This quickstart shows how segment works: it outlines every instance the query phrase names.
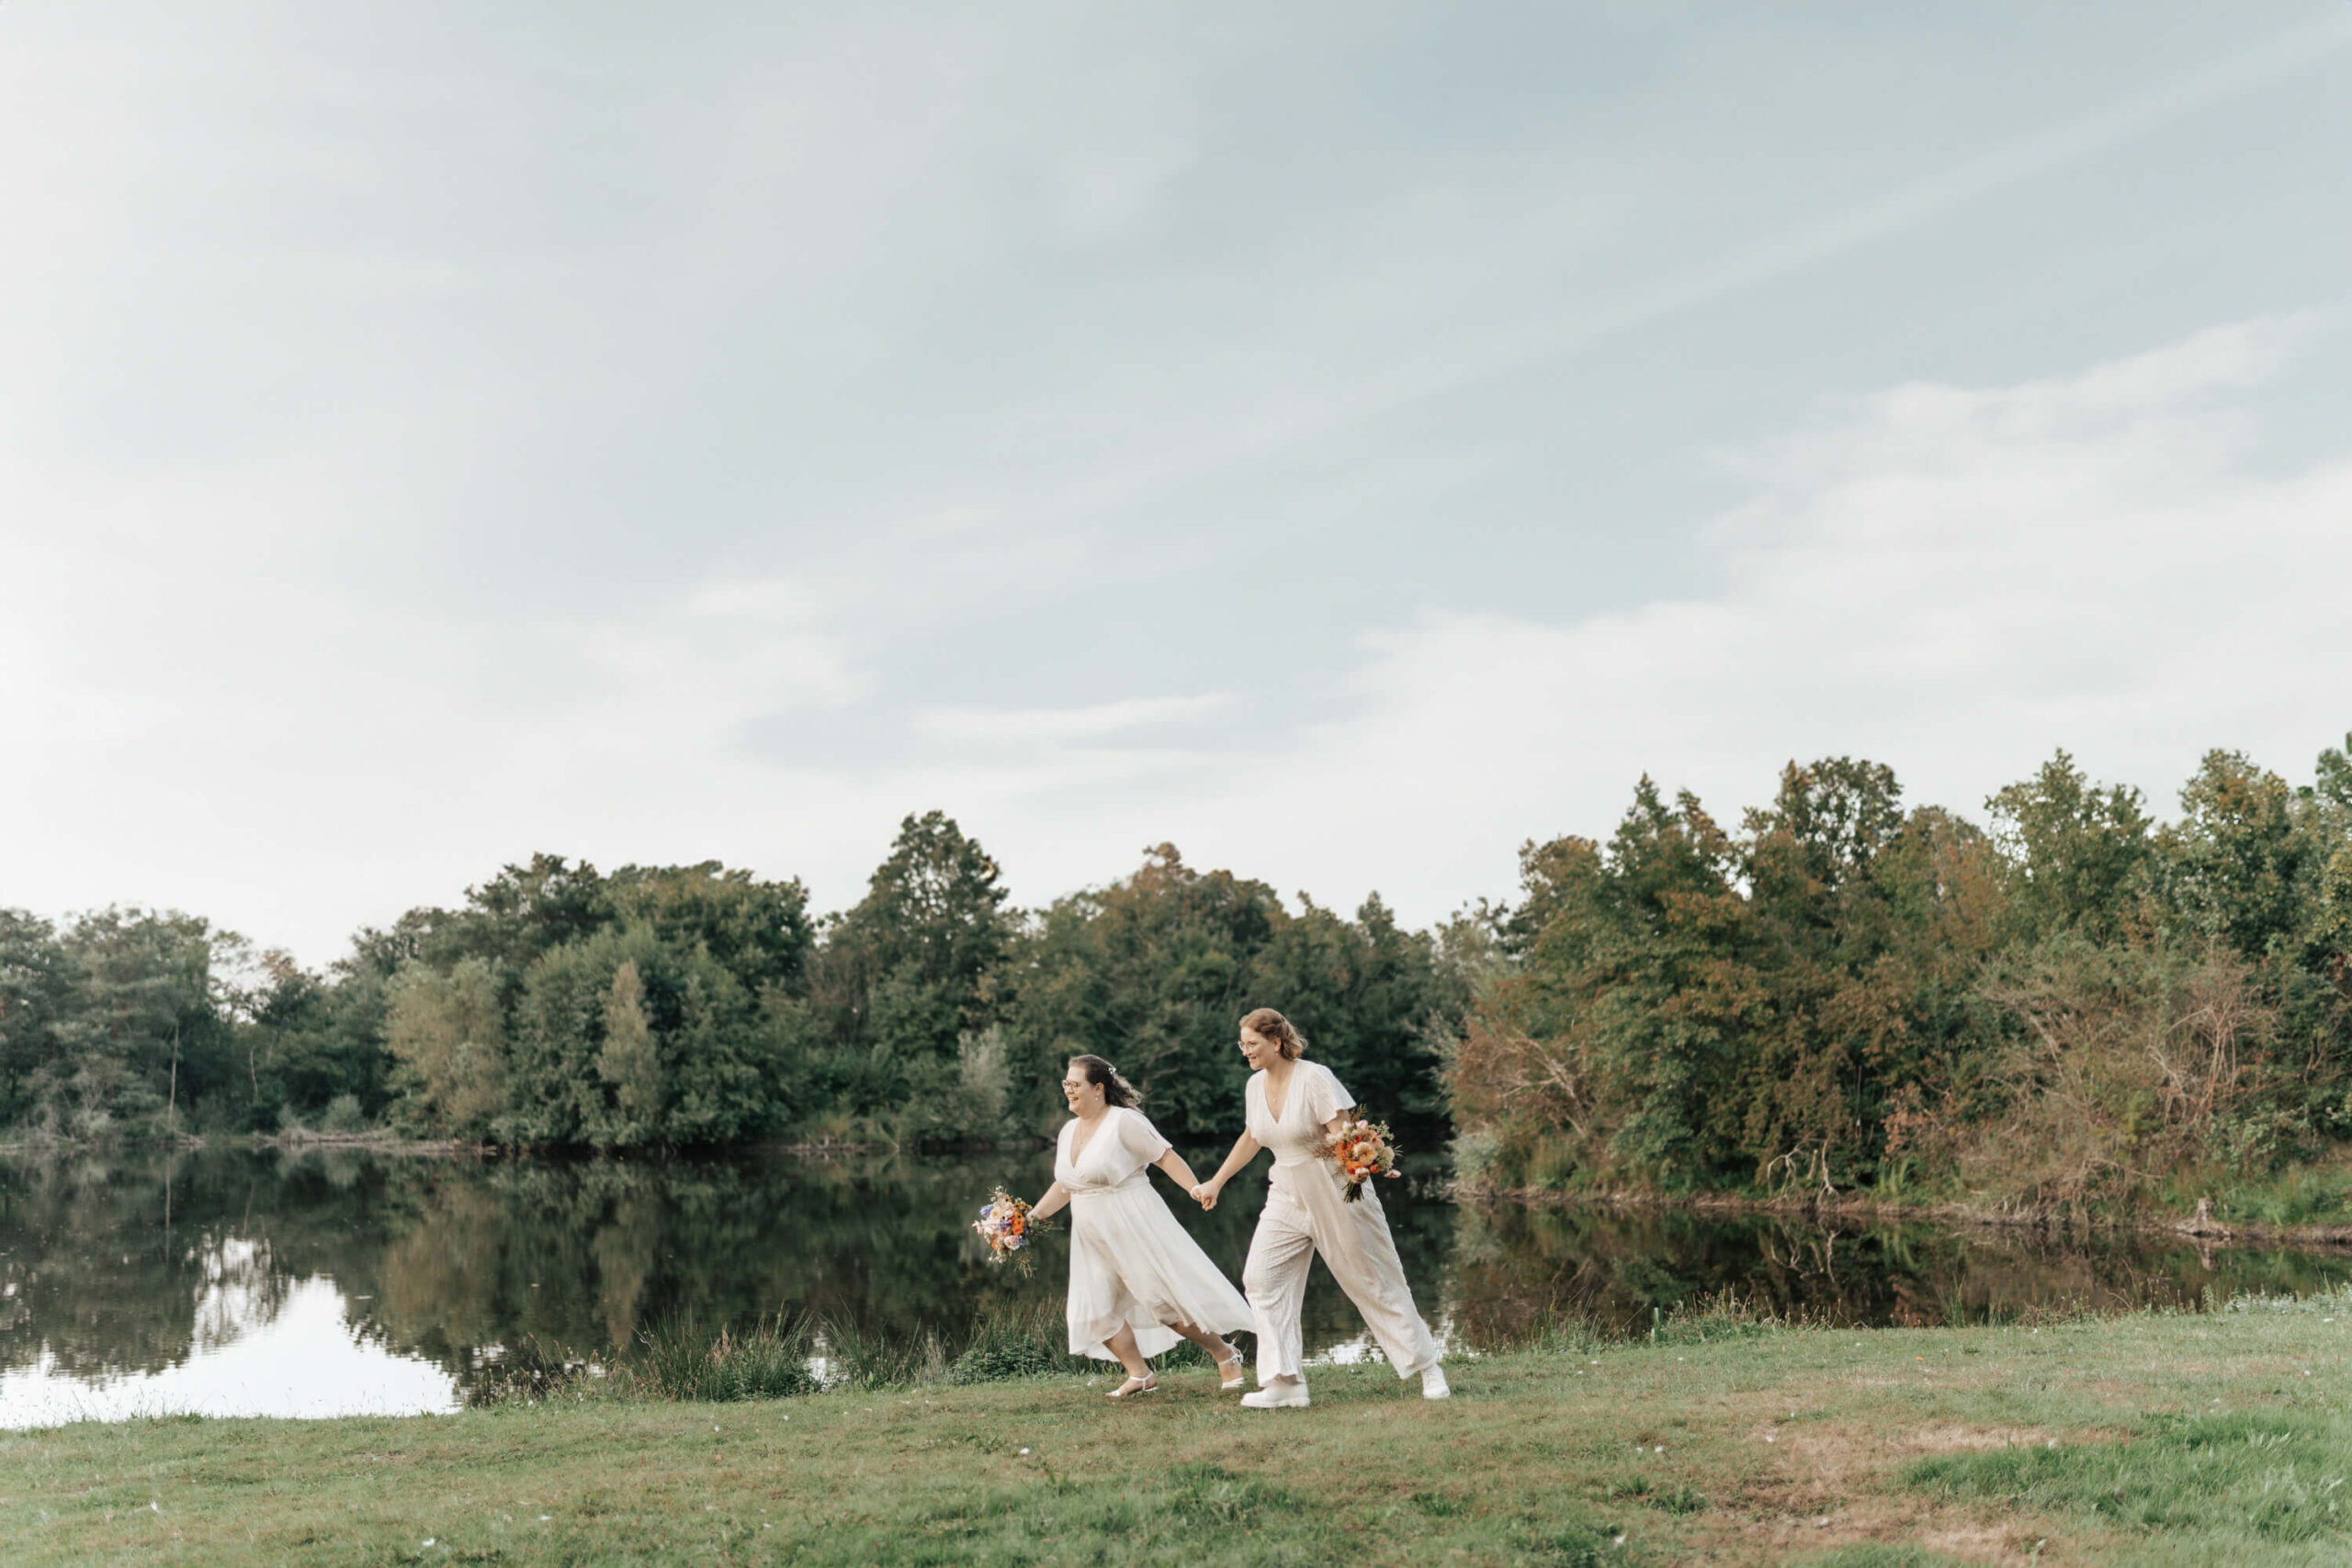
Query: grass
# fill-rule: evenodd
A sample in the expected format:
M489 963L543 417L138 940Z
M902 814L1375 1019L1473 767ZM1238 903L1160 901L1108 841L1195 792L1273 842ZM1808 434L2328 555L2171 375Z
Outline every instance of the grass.
M1456 1399L1430 1405L1381 1366L1317 1369L1313 1410L1253 1414L1218 1394L1209 1370L1171 1370L1162 1394L1113 1406L1109 1371L1026 1371L1019 1331L900 1359L912 1382L721 1404L620 1398L571 1382L454 1416L317 1422L162 1420L0 1435L0 1560L14 1564L108 1562L1022 1564L1808 1564L1822 1568L1921 1568L1937 1563L2320 1565L2352 1561L2352 1294L2300 1302L2239 1302L2220 1312L1996 1327L1873 1331L1778 1327L1725 1312L1668 1322L1627 1343L1557 1334L1530 1348L1453 1363ZM690 1364L671 1386L714 1386Z
M2269 1224L2282 1229L2352 1225L2352 1161L2340 1157L2326 1162L2298 1166L2262 1179L2222 1184L2214 1196L2214 1216L2228 1223ZM2192 1198L2181 1207L2194 1207Z
M981 1316L958 1338L930 1330L909 1338L876 1333L849 1323L786 1316L760 1324L744 1332L703 1330L690 1317L648 1325L619 1356L595 1356L527 1337L488 1369L469 1392L475 1406L569 1400L730 1402L790 1397L823 1392L874 1392L945 1382L967 1385L1052 1374L1083 1374L1100 1368L1068 1352L1065 1316L1047 1303L1034 1306ZM1152 1362L1159 1372L1212 1366L1206 1353L1182 1341Z

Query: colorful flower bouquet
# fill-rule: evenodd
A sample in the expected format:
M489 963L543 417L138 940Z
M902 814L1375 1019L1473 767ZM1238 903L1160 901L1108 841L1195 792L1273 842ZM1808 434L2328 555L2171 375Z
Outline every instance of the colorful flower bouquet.
M1023 1252L1035 1235L1048 1226L1048 1222L1031 1218L1032 1204L1012 1196L1000 1186L972 1228L986 1241L991 1250L990 1262L999 1265ZM1024 1256L1017 1259L1024 1274L1031 1268L1031 1259Z
M1360 1117L1344 1117L1336 1130L1327 1133L1317 1146L1318 1156L1335 1160L1347 1185L1343 1196L1346 1202L1362 1201L1365 1181L1375 1176L1396 1179L1400 1173L1395 1169L1396 1151L1385 1124Z

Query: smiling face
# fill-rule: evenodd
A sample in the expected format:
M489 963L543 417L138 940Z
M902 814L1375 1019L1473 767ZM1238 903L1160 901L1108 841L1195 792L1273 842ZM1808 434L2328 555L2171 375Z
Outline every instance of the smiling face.
M1283 1058L1278 1045L1274 1041L1244 1025L1240 1030L1238 1041L1239 1049L1251 1070L1263 1070Z
M1106 1105L1105 1088L1091 1082L1085 1069L1073 1061L1067 1064L1061 1087L1068 1108L1074 1116L1090 1117L1101 1113Z

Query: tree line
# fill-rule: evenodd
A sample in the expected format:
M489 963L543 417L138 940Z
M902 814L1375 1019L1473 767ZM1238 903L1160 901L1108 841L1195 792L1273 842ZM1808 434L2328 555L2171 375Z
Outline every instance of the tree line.
M504 868L452 908L421 908L356 935L347 954L321 973L185 914L107 909L58 924L0 909L0 1124L26 1136L74 1139L388 1125L413 1134L523 1146L620 1148L811 1139L942 1145L1029 1136L1057 1123L1062 1062L1079 1051L1106 1055L1148 1089L1150 1111L1172 1135L1209 1138L1238 1126L1241 1084L1233 1021L1264 1001L1290 1010L1367 1101L1435 1126L1444 1111L1441 1061L1469 1004L1469 966L1443 933L1405 931L1375 896L1351 918L1226 871L1199 872L1163 844L1128 878L1027 912L1011 907L997 862L944 814L908 818L856 906L815 919L802 885L711 863L610 871L550 854Z
M1365 1104L1396 1118L1427 1148L1452 1128L1457 1174L1475 1189L1868 1189L1888 1198L1954 1193L2047 1207L2313 1162L2352 1142L2352 760L2331 748L2300 786L2229 750L2208 754L2163 822L2135 790L2094 783L2066 753L1987 800L1982 826L1945 807L1907 805L1890 768L1845 757L1786 768L1773 800L1729 825L1645 778L1612 837L1530 842L1516 899L1411 931L1375 896L1351 917L1157 847L1129 877L1027 911L1012 907L997 862L943 813L909 818L855 906L819 919L800 885L718 864L598 869L550 854L504 868L452 908L413 908L319 973L181 913L106 909L59 924L0 909L0 1127L63 1139L381 1123L417 1134L527 1146L625 1147L814 1140L941 1146L1038 1135L1060 1117L1056 1083L1070 1053L1104 1055L1147 1089L1150 1112L1175 1137L1227 1136L1240 1119L1234 1020L1261 1003L1283 1008Z
M1907 808L1891 769L1845 757L1786 769L1772 803L1727 826L1687 792L1670 798L1646 778L1609 840L1564 836L1522 851L1521 897L1491 915L1502 958L1476 991L1450 1076L1459 1172L1489 1189L1869 1189L1885 1197L1964 1195L2041 1210L2258 1177L2330 1154L2352 1135L2352 761L2331 748L2300 787L2233 751L2211 752L2181 791L2179 818L2158 823L2137 791L2093 783L2066 753L1987 800L1984 827L1932 805Z

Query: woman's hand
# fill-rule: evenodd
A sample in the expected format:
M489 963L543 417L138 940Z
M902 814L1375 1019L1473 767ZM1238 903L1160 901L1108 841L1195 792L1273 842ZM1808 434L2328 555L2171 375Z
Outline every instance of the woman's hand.
M1207 1181L1193 1189L1193 1195L1206 1211L1214 1208L1222 1187L1230 1177L1242 1168L1261 1151L1261 1145L1245 1130L1240 1135L1220 1169Z

